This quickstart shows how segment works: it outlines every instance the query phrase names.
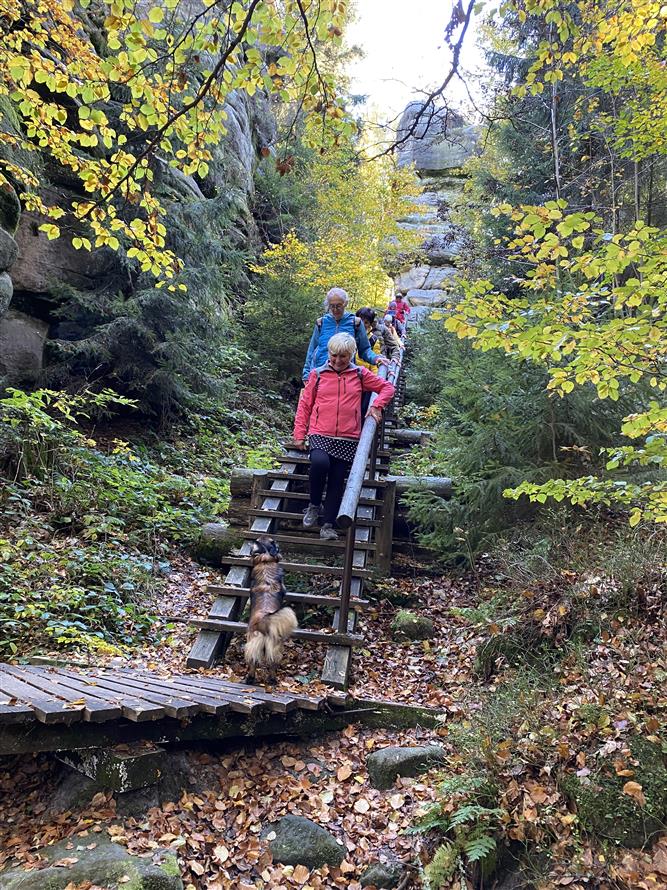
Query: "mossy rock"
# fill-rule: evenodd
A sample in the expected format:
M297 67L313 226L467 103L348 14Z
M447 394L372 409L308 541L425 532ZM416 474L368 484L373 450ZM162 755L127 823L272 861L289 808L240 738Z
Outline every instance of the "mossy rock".
M445 763L445 757L443 747L436 745L427 746L412 746L408 747L390 746L380 749L369 754L366 760L367 767L371 784L374 788L385 790L392 787L397 777L415 777Z
M240 547L243 542L242 536L237 529L232 529L221 523L208 523L203 526L199 537L192 549L192 554L197 561L204 564L220 567L225 557L231 555L233 551Z
M96 835L95 846L91 849L77 838L65 840L39 851L49 862L48 866L40 870L13 869L0 874L0 890L64 890L69 883L87 885L92 884L114 890L182 890L183 886L175 856L170 851L156 851L151 859L131 856L125 848L110 841L107 835ZM76 860L66 868L57 866L57 862L64 859Z
M401 610L396 615L391 623L392 637L396 640L409 640L413 641L431 639L434 635L434 627L433 622L429 619L407 610Z
M345 850L341 843L321 826L302 816L288 815L268 827L268 831L263 832L265 838L269 832L275 835L268 844L275 861L289 865L303 865L309 868L319 868L325 865L338 866L345 857Z
M561 782L563 792L575 806L581 826L588 833L596 838L610 840L627 847L640 847L651 841L652 837L666 826L667 814L667 760L659 745L643 739L635 738L630 745L633 757L637 762L632 780L641 785L647 803L642 808L634 798L622 792L628 777L618 776L610 758L603 760L595 771L583 779L573 774L566 775Z
M13 235L17 229L21 211L21 205L15 190L9 183L5 183L0 186L0 226Z

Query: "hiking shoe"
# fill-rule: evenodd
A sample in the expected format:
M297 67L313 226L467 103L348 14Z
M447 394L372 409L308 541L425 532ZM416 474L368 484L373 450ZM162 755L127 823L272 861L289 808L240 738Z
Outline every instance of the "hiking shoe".
M319 514L320 509L319 505L309 504L304 514L302 523L305 528L310 528L318 524Z
M336 531L330 523L325 523L320 530L320 539L325 540L338 540L338 535Z

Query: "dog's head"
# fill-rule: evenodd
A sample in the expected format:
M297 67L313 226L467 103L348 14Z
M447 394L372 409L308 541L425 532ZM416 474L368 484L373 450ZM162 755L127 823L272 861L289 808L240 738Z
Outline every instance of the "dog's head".
M254 562L269 561L278 561L282 558L279 547L275 540L269 536L260 536L253 542L250 554Z

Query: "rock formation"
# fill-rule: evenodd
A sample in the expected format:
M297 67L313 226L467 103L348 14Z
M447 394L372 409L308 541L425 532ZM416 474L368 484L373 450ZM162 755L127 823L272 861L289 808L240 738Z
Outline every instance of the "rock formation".
M395 279L395 288L406 296L411 305L418 308L413 317L428 314L428 310L443 304L456 274L456 261L462 247L460 234L449 220L449 209L461 196L465 179L462 168L465 163L475 152L477 130L452 109L431 107L425 110L418 121L417 116L424 108L423 103L413 102L408 105L401 118L398 131L398 140L405 139L398 149L398 162L402 167L413 163L423 184L423 193L414 199L415 207L414 212L400 220L400 225L423 236L422 249L427 261L404 269Z
M63 310L68 300L68 288L84 294L109 295L130 292L134 285L130 264L118 253L104 247L90 252L73 249L71 238L80 228L69 216L64 218L69 234L52 241L38 229L43 220L32 212L22 212L15 190L8 186L0 190L0 385L33 386L41 382L45 351L50 341L86 339L91 330ZM231 93L226 108L228 113L226 137L214 149L208 175L202 180L184 174L155 157L154 162L155 183L169 216L185 205L193 207L224 198L234 210L229 230L233 239L244 246L259 247L259 235L251 210L254 193L254 174L260 159L260 151L275 139L276 124L268 99L260 92L251 98L244 94ZM48 158L37 157L44 201L66 208L77 198L80 184ZM0 127L18 127L10 108L0 104ZM0 157L7 153L8 147L0 144Z

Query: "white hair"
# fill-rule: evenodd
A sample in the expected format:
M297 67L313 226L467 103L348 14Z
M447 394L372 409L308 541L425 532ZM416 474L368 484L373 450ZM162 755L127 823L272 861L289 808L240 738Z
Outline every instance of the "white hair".
M332 336L329 340L327 345L328 351L330 355L348 355L352 356L356 352L357 346L355 338L349 334L345 333L339 333Z
M348 294L343 288L337 287L332 287L328 292L325 298L323 305L325 310L328 310L329 306L330 299L335 298L341 298L346 306L349 300Z

